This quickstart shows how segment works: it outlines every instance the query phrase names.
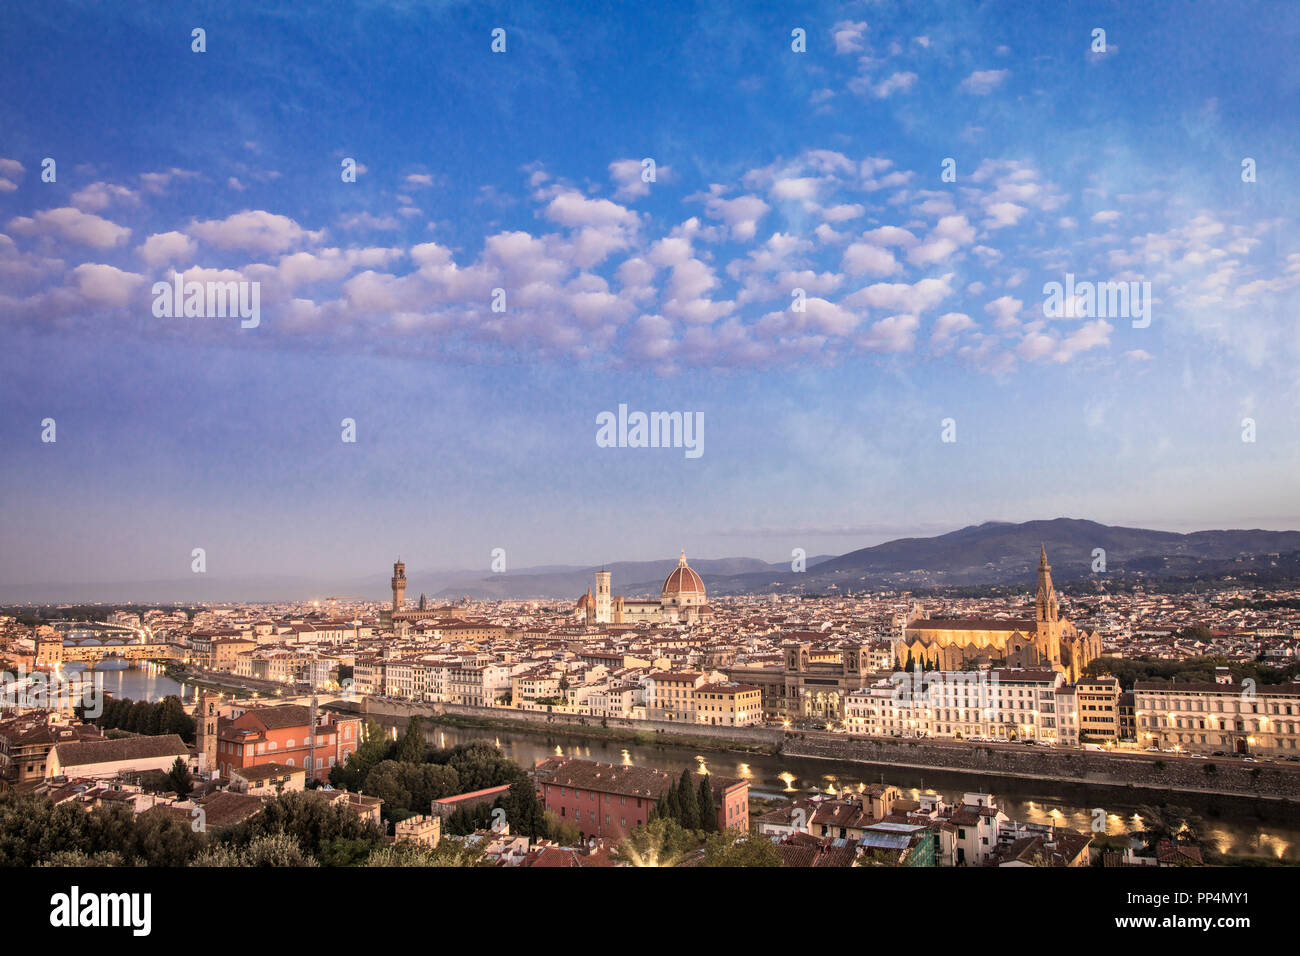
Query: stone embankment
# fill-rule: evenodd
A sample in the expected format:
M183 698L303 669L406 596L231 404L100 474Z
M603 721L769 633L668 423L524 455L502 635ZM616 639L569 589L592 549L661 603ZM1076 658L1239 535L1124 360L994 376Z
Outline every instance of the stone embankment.
M980 774L1174 791L1300 800L1300 764L1250 763L1237 758L1194 758L1164 754L1103 752L1024 746L1008 746L946 741L864 737L811 733L790 735L781 752L786 755L925 769L961 771Z

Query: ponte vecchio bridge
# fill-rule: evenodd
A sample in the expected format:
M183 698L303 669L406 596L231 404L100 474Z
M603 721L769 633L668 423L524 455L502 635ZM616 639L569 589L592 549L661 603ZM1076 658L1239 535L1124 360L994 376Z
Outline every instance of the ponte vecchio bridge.
M37 654L38 665L47 666L58 663L81 663L88 670L93 670L106 661L124 661L133 666L146 661L182 660L186 655L185 648L169 643L147 641L151 634L147 630L94 623L75 622L61 625L56 632L38 643Z

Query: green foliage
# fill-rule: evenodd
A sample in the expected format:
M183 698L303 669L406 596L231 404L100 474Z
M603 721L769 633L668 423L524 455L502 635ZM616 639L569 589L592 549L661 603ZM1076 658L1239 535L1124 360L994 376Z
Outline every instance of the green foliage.
M200 852L189 865L199 867L319 867L317 860L303 852L296 839L282 831L257 837L244 847L225 844L214 845Z
M108 700L104 702L102 715L93 720L103 731L114 729L145 735L178 734L186 743L194 743L196 734L196 725L193 717L185 713L182 703L176 695L170 695L159 702L133 701L128 698Z
M246 846L259 837L284 832L295 838L305 853L318 857L325 845L335 840L365 840L377 845L384 839L381 829L372 822L364 822L349 808L340 804L332 804L327 796L319 791L303 791L283 794L268 802L262 812L237 826L231 833L230 842L238 846Z
M725 831L711 835L707 841L702 866L711 867L779 867L783 865L780 856L771 841L761 835L747 834L738 836L734 831Z
M548 837L550 826L546 818L545 809L532 782L525 777L512 783L507 795L500 803L506 811L507 819L513 834L528 837L532 840Z
M187 764L182 758L178 756L167 774L167 780L169 789L175 792L180 799L184 799L194 790Z
M1191 808L1186 807L1166 805L1157 806L1145 805L1138 809L1138 814L1142 821L1142 828L1138 834L1149 849L1153 850L1161 840L1168 840L1173 843L1198 844L1197 833L1200 820Z
M396 811L409 811L420 814L429 814L432 801L462 792L459 775L453 767L434 764L423 764L385 760L373 768L366 777L364 784L365 794L385 800L384 811L389 817Z
M700 828L706 832L717 832L719 828L717 818L717 807L714 800L713 790L709 775L705 774L702 778L697 793L697 801L700 818Z
M581 830L573 821L560 817L553 812L547 811L544 815L546 826L546 838L562 846L576 846L582 842Z
M435 762L448 764L457 771L462 792L470 792L493 787L512 784L521 779L528 779L526 773L514 762L504 756L498 747L486 741L475 741L448 751L446 761L437 759L439 754L435 754Z
M676 866L689 853L699 847L701 840L699 835L685 829L673 819L660 817L632 830L614 851L613 858L617 861L640 867L653 867Z
M1293 679L1300 671L1300 664L1293 664L1281 669L1270 667L1254 661L1238 661L1219 656L1207 656L1177 660L1167 660L1143 656L1132 658L1120 658L1104 657L1093 660L1085 668L1085 674L1090 677L1108 674L1115 676L1125 690L1131 691L1136 681L1214 682L1217 667L1227 666L1235 682L1253 678L1257 686L1282 683ZM1205 636L1186 632L1206 629L1188 628L1183 631L1184 636Z
M419 763L423 761L428 748L425 742L419 716L412 716L409 720L406 728L401 737L398 741L392 759L400 762L413 763Z
M182 819L165 807L157 807L138 815L129 849L132 855L149 866L184 866L205 846L206 840L203 835L194 831L188 820Z
M330 867L361 866L374 850L376 845L373 840L361 838L335 838L322 844L321 850L316 856L321 866Z
M381 726L373 720L367 720L363 729L363 742L347 759L344 764L336 764L330 771L329 776L330 784L336 788L359 792L363 790L367 776L373 767L390 758L396 747L395 743L387 739Z
M44 861L62 858L59 854L78 853L91 857L106 852L119 852L126 861L133 863L134 832L137 822L130 810L122 806L100 807L89 812L69 802L55 807L48 799L28 795L20 796L11 792L0 795L0 866L33 866Z
M443 839L435 849L407 841L379 848L372 852L363 865L369 867L471 867L485 865L483 847L470 846L458 841Z
M67 850L54 853L50 857L35 864L38 867L119 867L125 865L121 854L114 851L102 851L92 854L88 854L80 850Z
M701 829L700 811L696 791L692 783L691 774L688 769L683 769L682 774L678 782L676 800L679 815L678 820L684 829L693 830Z

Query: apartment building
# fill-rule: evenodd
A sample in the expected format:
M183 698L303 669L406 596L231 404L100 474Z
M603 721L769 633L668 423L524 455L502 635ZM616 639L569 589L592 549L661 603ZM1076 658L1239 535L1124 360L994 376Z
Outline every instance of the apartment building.
M754 726L762 723L763 713L760 688L755 685L727 682L705 683L695 689L695 711L697 723L722 726Z
M970 739L1057 741L1057 690L1063 686L1064 678L1058 671L1002 669L989 671L941 671L908 673L847 694L845 702L845 725L851 732L889 736L928 736Z
M1118 740L1120 735L1120 723L1119 704L1121 693L1119 681L1112 676L1076 681L1075 690L1079 723L1078 733L1080 742L1103 743L1112 743Z
M1271 757L1300 756L1300 683L1264 685L1212 682L1171 683L1154 681L1138 681L1134 688L1134 716L1138 742L1146 747L1202 753L1226 752Z

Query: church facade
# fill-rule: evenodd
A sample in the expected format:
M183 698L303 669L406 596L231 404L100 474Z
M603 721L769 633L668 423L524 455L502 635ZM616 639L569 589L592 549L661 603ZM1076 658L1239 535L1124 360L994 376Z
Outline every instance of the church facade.
M712 609L708 606L705 586L698 573L689 567L682 550L678 563L665 580L659 599L630 599L612 595L611 572L602 570L595 573L595 591L589 590L575 605L573 614L586 624L675 624L694 623L712 615Z
M1049 668L1063 673L1070 683L1079 680L1087 664L1101 655L1101 641L1098 633L1082 631L1069 621L1061 617L1044 546L1041 550L1034 620L910 618L904 625L902 635L895 643L895 660L899 669L905 669L910 661L913 665L948 671L981 669L991 667L1028 668Z

